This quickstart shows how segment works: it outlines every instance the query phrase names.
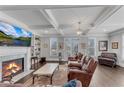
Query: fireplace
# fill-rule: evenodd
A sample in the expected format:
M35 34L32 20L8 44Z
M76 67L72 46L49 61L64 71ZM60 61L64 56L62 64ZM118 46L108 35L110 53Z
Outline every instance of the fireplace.
M9 77L12 77L18 74L23 72L24 70L24 58L18 58L20 59L9 60L11 61L6 61L2 62L2 80L3 80Z

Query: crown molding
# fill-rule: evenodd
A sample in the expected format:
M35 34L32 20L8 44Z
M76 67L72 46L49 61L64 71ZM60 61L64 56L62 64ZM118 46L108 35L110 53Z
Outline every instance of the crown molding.
M110 31L109 36L113 36L119 34L123 34L124 32L124 28L121 28L114 31L115 32L111 32Z

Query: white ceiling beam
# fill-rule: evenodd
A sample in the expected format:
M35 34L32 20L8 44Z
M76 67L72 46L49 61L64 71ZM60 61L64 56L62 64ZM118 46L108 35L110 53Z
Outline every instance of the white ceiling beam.
M45 11L48 15L50 19L51 19L54 24L53 24L55 28L58 28L59 26L57 21L52 13L52 11L50 10L45 10Z
M93 27L94 25L95 27L100 25L101 24L109 18L115 13L117 12L115 11L117 11L123 6L112 6L108 7L105 7L105 8L96 19L93 23Z
M121 6L109 6L105 7L101 13L100 12L100 16L99 14L98 16L94 22L92 24L90 28L83 32L83 34L87 34L90 30L91 32L92 27L94 27L94 29L104 22L109 18L121 8L123 6L119 5Z
M63 30L59 28L59 25L56 20L51 11L52 10L40 10L40 11L49 22L52 26L53 24L53 26L58 33L62 35L64 35L63 31L61 31Z

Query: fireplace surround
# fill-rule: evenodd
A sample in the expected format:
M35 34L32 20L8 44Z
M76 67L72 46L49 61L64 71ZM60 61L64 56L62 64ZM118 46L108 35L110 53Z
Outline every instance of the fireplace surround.
M20 71L13 76L11 80L13 83L17 82L22 78L33 72L33 70L30 70L30 55L29 55L26 53L22 53L20 54L21 53L17 54L5 55L1 55L0 58L0 81L2 81L3 75L3 70L2 72L3 68L4 61L5 63L8 62L15 60L22 60L23 61L21 65L22 65L23 72L22 70L22 72ZM10 67L15 65L15 63L12 63L12 65ZM15 68L16 69L14 66L13 70Z
M20 59L15 59L3 62L2 63L2 79L3 81L10 77L12 78L13 77L17 75L18 74L22 73L24 70L24 58L18 58Z

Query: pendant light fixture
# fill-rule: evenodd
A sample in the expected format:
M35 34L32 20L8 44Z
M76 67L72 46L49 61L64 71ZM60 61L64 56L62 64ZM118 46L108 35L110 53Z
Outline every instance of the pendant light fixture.
M81 22L78 22L78 28L77 35L81 35L82 33L81 28L80 30L80 26Z

